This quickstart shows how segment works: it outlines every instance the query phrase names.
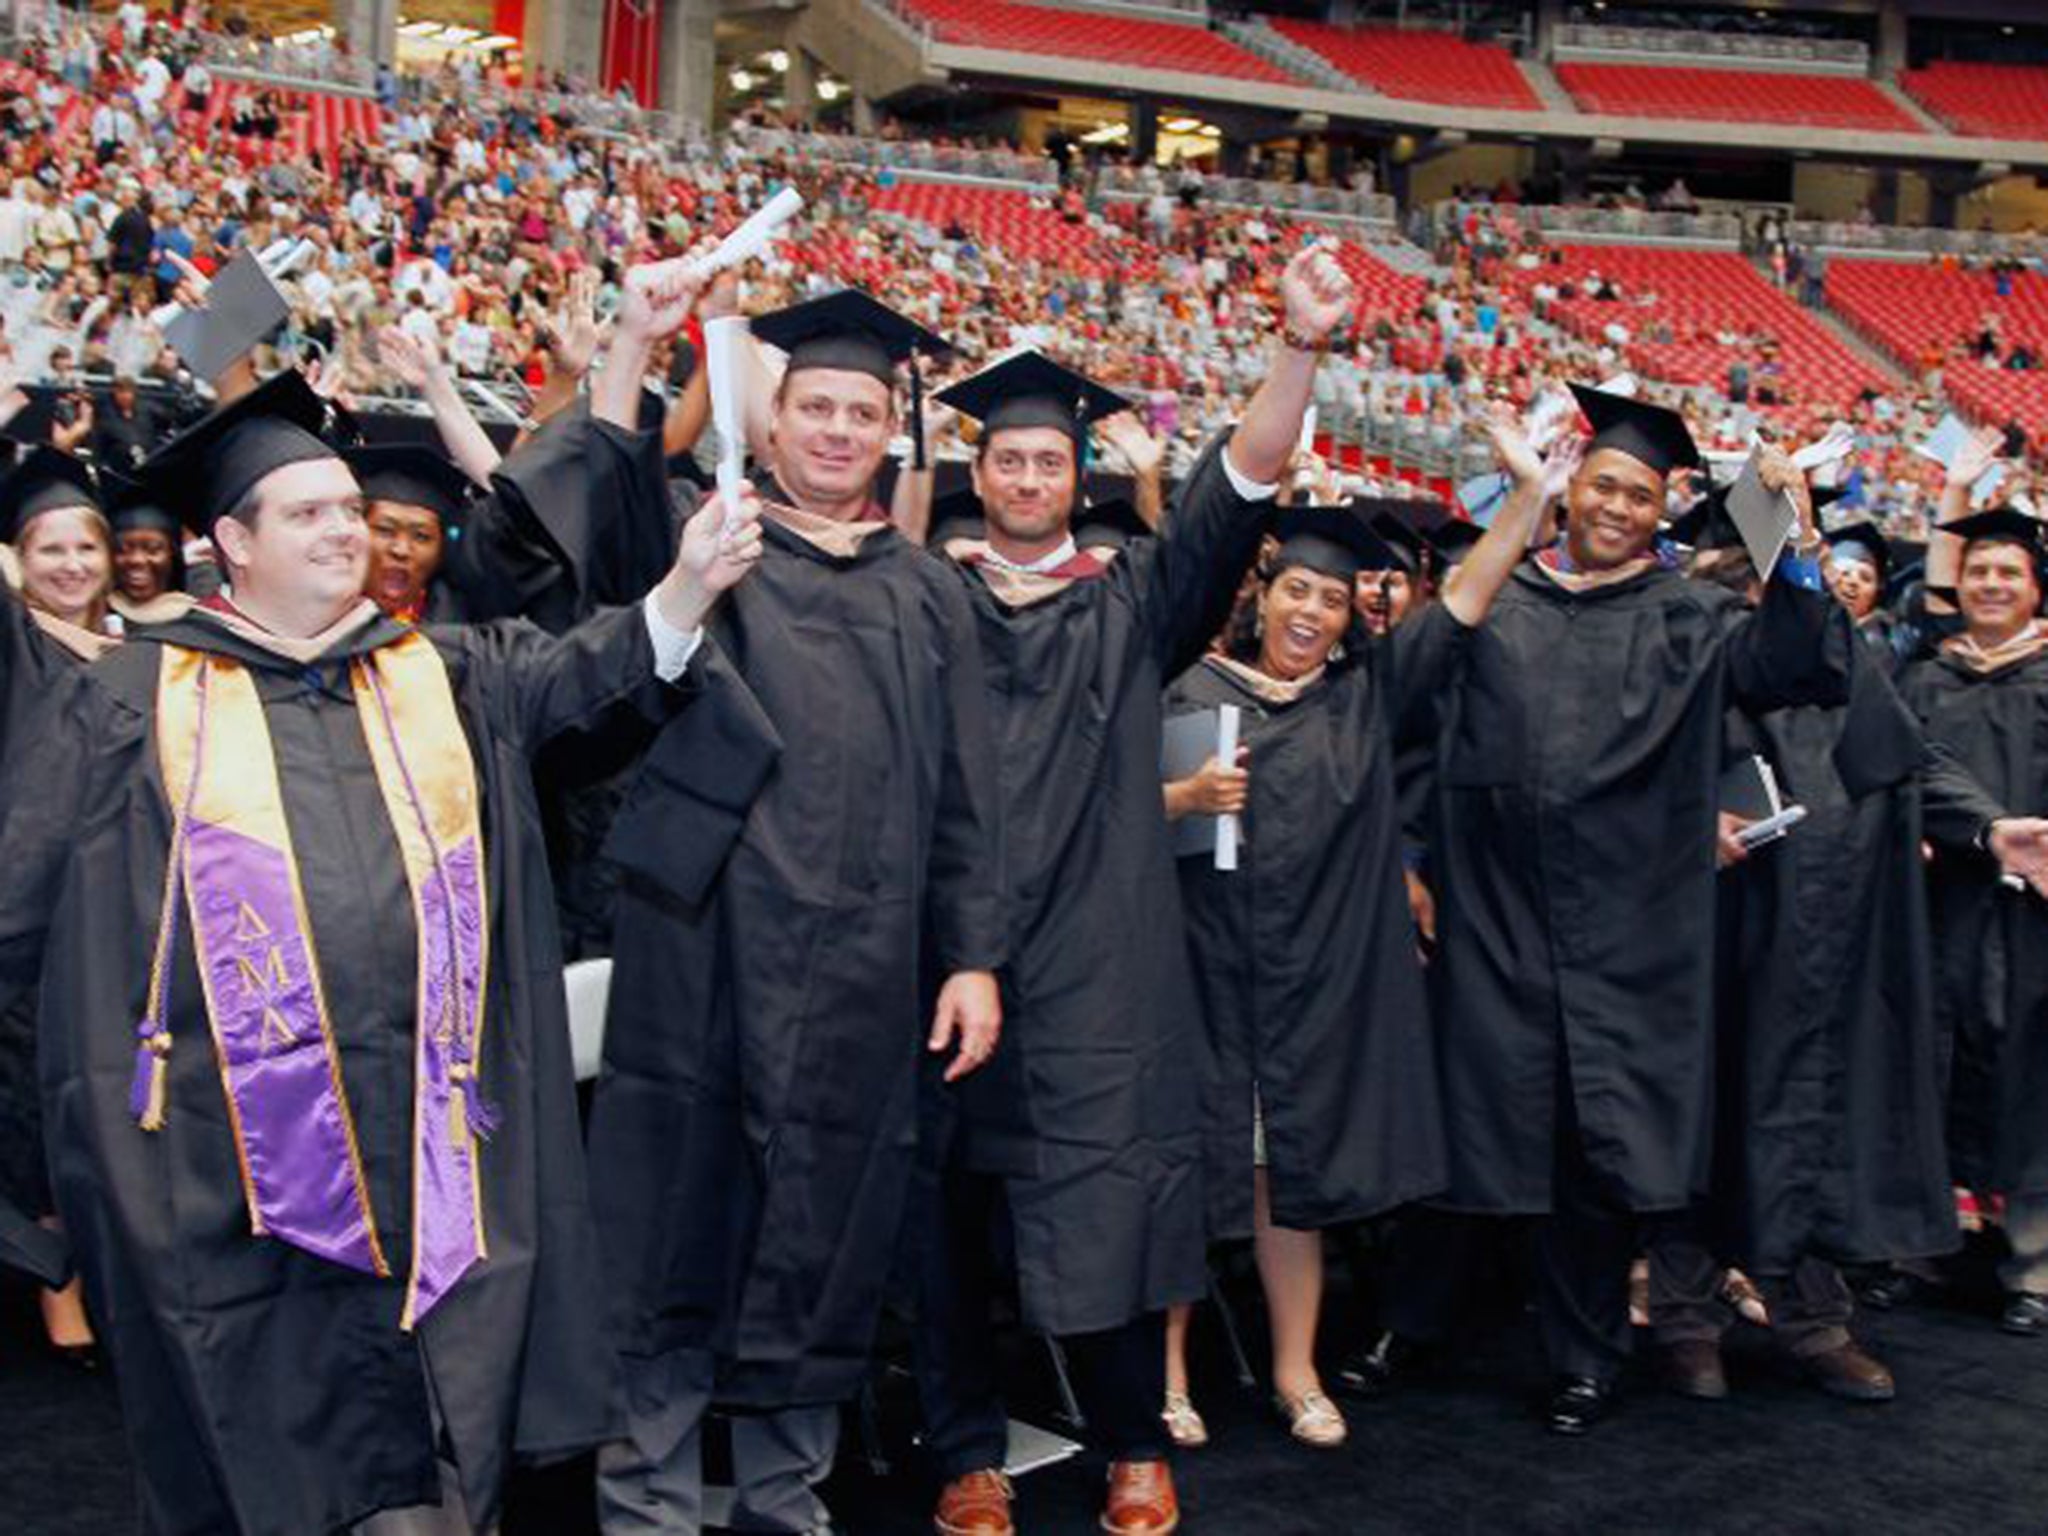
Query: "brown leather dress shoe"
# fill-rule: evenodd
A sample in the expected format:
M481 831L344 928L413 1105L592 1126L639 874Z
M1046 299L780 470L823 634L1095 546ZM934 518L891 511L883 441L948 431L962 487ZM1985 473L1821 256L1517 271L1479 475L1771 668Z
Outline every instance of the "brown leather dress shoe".
M1009 1479L998 1470L982 1470L966 1474L947 1483L941 1492L934 1517L934 1527L939 1536L1013 1536L1014 1529L1010 1513L1013 1490Z
M1889 1371L1852 1342L1837 1349L1799 1358L1798 1364L1805 1377L1829 1395L1852 1402L1878 1403L1891 1401L1895 1395L1895 1383Z
M1682 1340L1666 1347L1664 1351L1664 1376L1672 1390L1682 1396L1700 1401L1719 1401L1728 1398L1729 1390L1719 1345L1711 1340Z
M1170 1468L1162 1461L1111 1463L1108 1492L1100 1523L1103 1530L1114 1536L1165 1536L1179 1525L1179 1509Z

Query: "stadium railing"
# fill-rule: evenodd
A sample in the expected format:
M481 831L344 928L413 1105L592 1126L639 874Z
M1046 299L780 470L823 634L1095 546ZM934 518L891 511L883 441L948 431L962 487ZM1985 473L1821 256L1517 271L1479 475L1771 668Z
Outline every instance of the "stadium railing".
M1586 23L1567 23L1556 30L1555 47L1559 57L1612 57L1632 59L1678 56L1691 63L1723 58L1745 62L1783 63L1803 69L1867 73L1871 62L1868 45L1852 39L1795 38L1682 29L1649 28Z

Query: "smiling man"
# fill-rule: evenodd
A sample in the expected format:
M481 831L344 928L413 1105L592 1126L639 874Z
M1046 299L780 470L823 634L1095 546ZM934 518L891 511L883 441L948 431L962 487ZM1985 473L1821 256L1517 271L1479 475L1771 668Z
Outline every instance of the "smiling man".
M1674 412L1590 389L1575 390L1595 433L1567 493L1564 540L1522 564L1473 640L1465 671L1446 692L1430 857L1438 884L1438 958L1430 970L1445 1084L1451 1179L1442 1206L1459 1213L1537 1216L1538 1315L1556 1386L1547 1421L1558 1433L1584 1433L1605 1413L1630 1341L1626 1288L1641 1217L1684 1209L1707 1184L1713 1053L1712 985L1716 813L1724 708L1840 701L1845 684L1846 620L1821 588L1818 538L1804 524L1755 610L1664 565L1653 547L1672 474L1700 462L1684 423ZM1439 1214L1409 1230L1388 1318L1398 1339L1423 1343L1447 1331L1463 1232Z
M759 529L712 509L693 519L670 571L644 600L554 639L525 624L425 631L394 623L361 596L370 551L360 485L321 433L327 408L297 374L285 374L195 425L148 461L146 482L193 534L214 540L234 593L138 636L55 691L23 757L0 843L0 1009L40 977L40 1070L56 1194L121 1391L147 1529L281 1536L490 1532L512 1460L597 1444L607 1429L610 1355L591 1301L599 1285L581 1161L559 956L528 760L547 741L631 714L653 722L738 693L700 629L715 600L758 561ZM744 736L751 705L725 722Z
M1929 869L1937 1015L1953 1052L1947 1110L1948 1141L1954 1181L1980 1195L2005 1196L2005 1231L2012 1254L1999 1273L2008 1297L2002 1325L2023 1338L2048 1333L2048 1122L2041 1110L2048 1088L2048 924L2041 901L2000 883L1995 841L1981 825L1930 825L1936 855ZM2042 619L2044 545L2040 522L2014 507L1969 513L1969 490L1989 467L1993 453L1979 443L1952 466L1930 555L1930 584L1953 582L1963 629L1906 671L1902 689L1932 738L1951 748L1998 802L2026 812L2048 806L2048 754L2041 749L2038 722L2048 701L2048 620Z
M986 519L987 542L948 545L976 622L999 754L1011 928L1005 1053L986 1076L942 1097L934 1199L922 1232L917 1372L929 1448L944 1483L934 1525L945 1536L995 1536L1009 1530L1006 1431L989 1318L1000 1283L986 1262L992 1223L1008 1229L1027 1326L1064 1339L1094 1441L1111 1462L1101 1526L1113 1536L1156 1536L1179 1520L1165 1425L1165 1308L1202 1295L1206 1272L1200 1169L1200 1036L1158 770L1164 683L1195 662L1223 620L1259 545L1270 500L1298 442L1320 352L1350 308L1351 287L1328 253L1313 246L1291 261L1280 282L1286 325L1265 381L1237 424L1205 449L1159 537L1115 556L1077 549L1072 533L1090 424L1126 407L1121 398L1033 352L1006 359L940 397L983 425L972 481Z
M737 1528L805 1532L826 1522L814 1493L836 1446L837 1405L861 1385L910 1190L921 1057L943 1057L949 1076L971 1074L994 1052L1001 1018L995 974L1006 947L996 839L995 776L972 613L955 577L891 528L873 490L898 422L897 367L947 350L943 340L853 290L755 320L753 335L789 354L773 403L768 475L758 480L767 551L759 574L723 612L717 630L781 742L769 775L736 778L725 741L680 719L657 740L613 830L609 850L623 871L615 931L616 971L591 1135L595 1198L627 1354L626 1438L600 1460L600 1519L606 1534L695 1532L702 1523L700 1429L708 1406L732 1408Z

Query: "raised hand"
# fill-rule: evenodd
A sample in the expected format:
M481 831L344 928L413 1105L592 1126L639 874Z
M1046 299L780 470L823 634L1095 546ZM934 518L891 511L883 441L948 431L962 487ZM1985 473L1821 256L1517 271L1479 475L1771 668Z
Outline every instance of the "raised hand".
M441 358L410 333L395 325L387 325L377 333L377 347L379 360L383 367L409 388L423 391L432 374L443 366Z
M664 340L680 331L690 316L706 283L698 264L716 248L716 242L708 239L698 242L684 257L636 266L627 273L617 323L622 334L648 343Z
M1553 445L1543 459L1540 488L1545 503L1561 500L1583 462L1587 440L1574 433L1566 435Z
M2004 436L1997 428L1987 428L1971 436L1957 453L1948 468L1946 478L1947 485L1973 490L1978 483L2003 456Z
M1166 446L1149 432L1133 411L1120 411L1101 419L1094 425L1103 439L1122 456L1134 474L1142 476L1156 470L1163 461Z
M1289 333L1320 346L1350 315L1355 295L1353 285L1335 259L1331 242L1320 240L1307 245L1288 262L1279 284Z
M1494 401L1489 408L1483 426L1499 466L1512 480L1524 485L1533 485L1543 479L1546 461L1536 451L1515 408L1507 401Z
M559 366L568 373L579 377L588 370L597 348L600 334L596 318L595 305L599 273L593 268L583 268L571 276L562 305L545 320L543 335L546 347Z

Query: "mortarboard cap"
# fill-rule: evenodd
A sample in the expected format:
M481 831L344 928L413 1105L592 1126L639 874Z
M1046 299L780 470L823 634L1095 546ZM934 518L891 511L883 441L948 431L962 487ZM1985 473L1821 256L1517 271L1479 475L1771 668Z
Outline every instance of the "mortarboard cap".
M1665 526L1664 535L1674 542L1697 551L1708 551L1743 546L1743 538L1727 508L1727 486L1716 486L1702 496L1685 512Z
M1362 567L1369 570L1400 569L1412 575L1420 572L1424 539L1417 526L1416 509L1433 505L1380 497L1361 497L1352 499L1345 507L1352 515L1369 523L1381 541L1382 553L1376 561Z
M340 455L354 473L366 499L418 507L433 513L450 533L460 530L475 483L443 453L421 443L350 447Z
M1874 521L1860 518L1825 532L1824 537L1834 555L1845 558L1861 558L1875 569L1880 586L1889 578L1891 555L1889 542Z
M0 430L9 446L31 447L49 444L55 420L55 406L59 391L43 386L26 386L21 389L26 401Z
M913 468L925 468L922 414L923 384L919 359L950 356L952 343L857 289L848 289L759 317L749 323L753 336L786 352L788 360L785 378L807 369L830 369L867 374L894 388L896 364L909 363L911 386L909 428L913 442Z
M1143 521L1132 502L1126 498L1114 498L1084 508L1074 520L1073 533L1078 549L1101 548L1125 550L1135 542L1153 537L1155 531Z
M1608 448L1627 454L1662 476L1679 467L1697 467L1701 462L1698 449L1682 417L1675 410L1573 383L1570 390L1594 431L1587 453Z
M983 447L994 433L1006 429L1049 427L1064 431L1078 443L1092 422L1130 408L1125 398L1034 350L1017 353L942 391L936 398L983 425Z
M289 304L254 252L244 252L226 265L210 282L203 308L182 311L165 326L165 340L197 377L208 380L218 379L230 365L272 336L289 319Z
M1964 540L1966 544L1981 541L1997 541L2021 544L2039 556L2043 553L2041 524L2038 519L2013 507L2002 506L1968 516L1951 523L1941 525L1939 531L1951 534Z
M1271 565L1275 573L1302 566L1335 579L1354 582L1361 571L1387 568L1393 561L1393 555L1373 520L1349 507L1298 506L1281 509L1274 528L1281 545Z
M911 360L913 356L941 357L952 352L948 341L854 288L752 319L749 327L753 336L788 353L788 373L810 368L826 368L863 373L894 385L896 365Z
M31 449L17 466L0 481L0 541L15 543L30 520L43 513L61 508L82 506L104 513L99 476L91 464L53 446L45 445Z
M159 448L141 467L142 482L162 505L175 511L189 530L204 536L271 472L295 463L342 456L323 434L335 420L328 406L295 370L286 370L231 403L212 412Z
M1440 569L1449 569L1459 564L1484 535L1485 530L1470 521L1460 518L1451 518L1429 530L1425 536Z

